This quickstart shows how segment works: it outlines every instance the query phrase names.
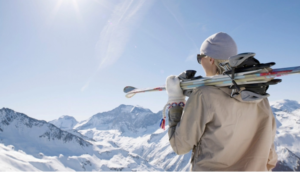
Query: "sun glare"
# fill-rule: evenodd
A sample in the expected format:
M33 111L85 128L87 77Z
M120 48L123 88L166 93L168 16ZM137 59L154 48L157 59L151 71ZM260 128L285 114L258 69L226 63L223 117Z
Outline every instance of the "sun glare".
M72 3L74 7L76 12L79 13L79 8L77 0L72 0Z
M72 5L78 16L80 16L80 12L78 2L78 0L57 0L57 2L55 6L53 12L54 17L60 9L61 7L65 5L66 6Z
M52 20L54 19L58 12L58 11L67 9L65 7L73 6L73 8L76 13L77 18L80 22L82 19L82 17L80 13L79 4L78 5L79 0L57 0L56 4L52 12L52 17L51 15Z

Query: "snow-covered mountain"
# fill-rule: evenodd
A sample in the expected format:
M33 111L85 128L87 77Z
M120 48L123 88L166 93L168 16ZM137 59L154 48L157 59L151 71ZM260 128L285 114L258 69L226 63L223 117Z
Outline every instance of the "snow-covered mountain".
M152 165L146 160L134 154L115 146L111 140L100 141L88 140L88 137L84 136L85 139L81 138L77 131L73 131L73 134L68 132L73 130L64 131L50 123L31 118L24 114L16 112L10 109L4 108L0 110L0 171L6 171L10 170L15 171L115 171L119 170L128 171L162 171L162 169L154 165Z
M300 109L300 106L299 102L293 100L283 99L285 100L281 100L275 101L270 103L273 112L276 112L280 111L290 113L296 111Z
M57 119L50 121L48 122L63 130L66 130L73 129L73 128L78 122L74 117L66 115L62 116Z
M285 99L286 100L281 100L270 103L273 112L276 119L277 133L275 139L276 152L278 153L279 158L278 167L283 165L287 166L292 170L300 170L300 159L299 161L300 153L300 103L296 101Z
M10 109L4 108L0 110L0 142L6 145L14 145L15 149L20 149L24 151L29 154L35 155L41 152L49 156L62 154L65 155L79 155L88 153L92 149L92 145L90 142L86 141L79 137L65 131L49 123L31 118L24 114L16 112Z
M105 112L94 115L86 121L77 124L73 129L82 130L89 130L93 129L100 130L119 130L123 136L126 135L132 136L133 135L137 136L140 135L142 136L146 134L150 134L157 130L158 124L162 117L162 112L154 113L150 110L139 106L123 105L123 104L118 107L110 111Z
M167 126L165 131L159 128L159 123L162 116L162 112L154 113L147 109L139 106L122 105L110 111L99 113L84 121L80 122L73 126L72 122L72 118L62 117L57 119L56 126L44 121L33 120L21 121L22 117L31 118L8 109L0 109L0 137L2 140L0 146L0 160L5 160L5 165L8 169L0 168L0 170L37 170L82 171L86 170L91 171L183 171L189 171L191 152L180 156L174 153L168 141ZM277 125L277 132L275 142L276 150L280 159L273 171L299 171L300 159L300 103L290 100L281 100L271 103ZM80 154L67 155L71 152L59 156L60 150L51 148L51 154L44 152L42 147L52 146L51 142L56 141L63 140L63 136L59 139L54 137L58 132L53 133L60 130L66 134L73 135L73 139L80 139L88 143L87 148L91 148L87 154ZM20 136L20 139L11 140L8 136L13 133ZM32 147L37 151L33 153L24 146L28 146L33 141ZM27 135L30 139L27 145L23 138L27 138ZM45 137L40 134L48 134L52 138ZM48 139L48 143L42 142L44 138ZM64 145L68 146L72 143L65 142ZM13 159L17 157L23 164L21 165L17 159ZM39 151L45 154L35 154ZM58 126L66 129L62 131ZM49 130L48 126L55 130ZM30 131L29 126L34 130ZM27 125L29 121L31 125ZM37 135L36 131L40 131ZM65 147L60 144L60 147Z
M300 171L300 157L299 157L294 153L287 148L286 147L278 146L277 147L277 151L276 151L279 157L278 160L276 167L272 170L275 171Z

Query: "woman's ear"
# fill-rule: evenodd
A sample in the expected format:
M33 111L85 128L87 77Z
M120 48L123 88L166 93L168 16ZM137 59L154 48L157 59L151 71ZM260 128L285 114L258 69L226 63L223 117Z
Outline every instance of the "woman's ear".
M209 61L211 65L214 64L214 59L210 57Z

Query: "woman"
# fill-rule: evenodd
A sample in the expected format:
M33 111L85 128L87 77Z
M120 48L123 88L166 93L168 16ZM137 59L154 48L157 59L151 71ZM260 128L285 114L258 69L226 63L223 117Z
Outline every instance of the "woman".
M244 102L239 95L233 98L230 97L231 90L226 87L205 86L194 89L186 103L179 80L176 76L169 76L166 81L167 91L169 97L168 102L170 104L168 116L169 116L169 140L173 149L178 155L185 154L192 150L191 167L191 171L270 171L275 167L277 160L277 155L273 144L276 131L276 126L274 117L267 99L249 102ZM220 32L209 37L202 43L200 50L200 55L197 59L204 69L207 77L222 73L219 63L227 61L229 57L237 54L237 48L235 42L228 34Z

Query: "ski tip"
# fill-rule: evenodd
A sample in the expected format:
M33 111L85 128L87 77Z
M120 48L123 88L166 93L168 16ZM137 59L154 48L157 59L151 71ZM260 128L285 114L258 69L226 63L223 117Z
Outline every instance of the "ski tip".
M136 93L130 93L126 94L126 97L129 98L133 97Z
M133 91L133 90L137 88L130 86L126 86L123 91L126 93Z

